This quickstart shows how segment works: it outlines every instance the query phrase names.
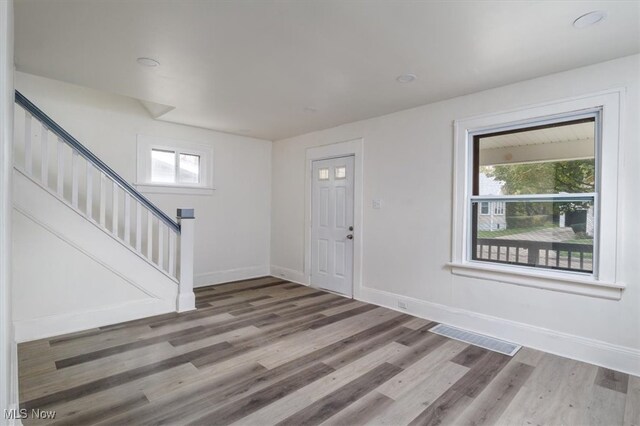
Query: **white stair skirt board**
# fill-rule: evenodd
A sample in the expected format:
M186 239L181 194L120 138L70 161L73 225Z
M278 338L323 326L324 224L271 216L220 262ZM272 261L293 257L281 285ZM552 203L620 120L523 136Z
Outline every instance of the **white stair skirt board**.
M429 330L431 332L437 334L470 344L489 350L510 356L514 356L521 348L522 346L480 334L468 331L454 327L442 324L438 324Z
M14 208L32 221L72 246L115 271L122 277L126 277L129 282L153 298L177 301L177 280L139 256L130 256L134 251L130 248L126 247L104 230L99 227L92 221L88 220L75 210L70 208L63 202L19 171L14 168Z

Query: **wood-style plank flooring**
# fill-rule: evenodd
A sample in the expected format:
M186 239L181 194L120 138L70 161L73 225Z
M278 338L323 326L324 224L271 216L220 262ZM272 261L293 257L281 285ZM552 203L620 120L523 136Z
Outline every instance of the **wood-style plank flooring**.
M22 423L89 424L130 424L353 425L484 424L527 425L640 425L640 378L525 348L512 358L430 333L433 322L273 278L269 277L197 289L197 311L180 314L174 313L19 345L21 408L56 411L55 420L24 419Z

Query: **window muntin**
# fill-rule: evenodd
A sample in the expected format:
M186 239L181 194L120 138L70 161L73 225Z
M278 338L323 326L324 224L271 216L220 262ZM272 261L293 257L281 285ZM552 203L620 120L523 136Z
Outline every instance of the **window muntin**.
M596 235L596 125L595 116L581 119L488 134L476 134L473 138L473 192L470 198L471 218L471 237L470 258L475 261L510 264L535 268L556 269L592 274L595 270L594 242Z
M318 171L318 180L329 180L329 169L327 168L319 168Z

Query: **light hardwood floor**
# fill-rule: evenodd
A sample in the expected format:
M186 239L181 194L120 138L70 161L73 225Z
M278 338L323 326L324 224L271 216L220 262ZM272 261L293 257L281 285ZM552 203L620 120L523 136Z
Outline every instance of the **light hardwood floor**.
M512 358L427 332L435 323L274 278L268 277L197 289L197 311L159 316L19 345L21 406L27 409L56 410L56 418L45 422L60 424L165 424L324 425L395 424L616 425L640 425L640 378L525 348ZM23 424L46 423L29 417Z

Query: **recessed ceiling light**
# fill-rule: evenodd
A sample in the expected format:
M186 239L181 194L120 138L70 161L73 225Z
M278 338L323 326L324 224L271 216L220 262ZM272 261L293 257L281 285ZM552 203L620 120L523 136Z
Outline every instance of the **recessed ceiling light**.
M142 66L149 67L156 67L160 65L160 64L157 60L150 58L144 57L140 57L138 58L137 59L137 63Z
M607 13L604 11L593 11L583 15L579 17L572 23L575 28L585 28L596 24L602 21L607 17Z
M317 108L309 107L304 107L303 110L304 112L309 113L314 113L318 111L318 109Z
M407 74L403 74L399 76L396 78L397 82L402 83L410 83L416 80L417 78L418 77L414 74L409 73Z

